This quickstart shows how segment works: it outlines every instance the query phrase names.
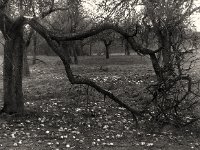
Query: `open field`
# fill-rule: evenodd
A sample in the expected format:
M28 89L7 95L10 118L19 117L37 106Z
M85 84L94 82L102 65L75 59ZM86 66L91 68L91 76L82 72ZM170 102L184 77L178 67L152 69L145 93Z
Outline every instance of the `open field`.
M63 65L57 57L44 57L40 57L46 64L39 62L35 65L31 67L31 76L24 79L23 84L24 88L25 104L26 112L24 116L10 116L4 114L0 116L0 149L9 150L27 150L32 149L36 150L49 149L59 150L64 149L84 150L88 149L93 150L141 150L148 149L157 150L164 149L169 150L178 149L182 150L195 149L200 149L199 129L193 128L175 129L170 127L156 130L146 129L142 118L140 118L141 129L136 129L131 115L125 110L117 105L109 99L98 93L92 89L84 86L71 85L65 75L65 71ZM95 56L91 57L81 57L78 65L71 65L75 75L82 75L91 78L102 86L111 91L121 99L134 107L138 105L137 103L148 97L143 91L144 87L155 80L153 71L148 59L137 56L111 56L111 60L107 60L102 56ZM135 97L138 92L139 96Z

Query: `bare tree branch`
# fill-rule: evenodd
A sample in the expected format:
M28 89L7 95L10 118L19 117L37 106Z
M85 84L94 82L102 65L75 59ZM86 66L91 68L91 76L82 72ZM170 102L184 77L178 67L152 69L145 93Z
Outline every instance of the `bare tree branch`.
M6 6L9 0L0 0L0 10L4 9Z
M99 92L108 97L118 104L122 107L126 108L133 116L133 117L136 121L136 126L137 124L137 117L135 116L142 116L142 111L140 111L136 109L130 107L126 104L120 100L109 91L106 90L101 87L94 82L86 78L85 78L78 76L74 76L70 67L70 65L64 54L64 49L63 51L62 46L59 45L59 43L52 39L52 38L47 29L45 28L34 19L32 19L26 22L35 30L44 38L55 53L60 57L64 64L67 75L68 78L71 84L84 84L92 87L98 91ZM76 35L79 37L82 37L80 36ZM68 38L67 40L69 40Z
M57 11L61 11L68 10L68 8L51 8L53 9L49 9L48 11L42 13L38 18L44 18L52 13Z
M98 27L90 29L90 30L80 33L74 33L64 34L60 36L61 35L56 35L48 30L46 29L34 19L32 19L26 22L36 30L37 30L40 28L42 30L46 30L44 31L50 33L49 35L53 40L60 41L68 41L77 40L81 40L88 37L95 35L105 30L107 30L111 29L120 34L124 36L130 44L131 44L132 48L136 50L136 52L143 54L141 55L146 55L153 54L158 52L158 50L153 50L146 48L145 49L142 45L138 44L132 36L134 35L130 34L132 35L129 34L120 27L117 25L108 24L106 23ZM41 34L43 34L42 32Z
M78 40L82 39L98 34L103 31L106 30L111 29L121 34L126 37L132 36L130 35L123 30L123 29L116 25L106 23L104 24L103 24L99 26L83 32L81 33L73 33L65 34L64 36L64 34L60 36L61 35L52 35L52 39L60 41L65 41Z
M47 11L41 12L41 14L40 15L36 17L36 14L34 5L32 6L33 14L34 18L38 18L36 19L41 18L42 18L42 19L46 17L52 13L58 11L62 11L70 9L67 7L62 7L54 8L55 6L55 0L52 0L51 3L50 7Z
M200 6L198 7L196 7L192 9L193 4L193 0L191 0L191 1L186 11L185 12L177 22L176 25L180 24L182 22L188 17L190 16L197 11L200 10Z

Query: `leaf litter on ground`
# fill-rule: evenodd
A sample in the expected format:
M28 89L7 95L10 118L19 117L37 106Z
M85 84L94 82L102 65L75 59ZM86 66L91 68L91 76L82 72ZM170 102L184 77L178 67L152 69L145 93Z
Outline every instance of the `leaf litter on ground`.
M113 150L122 148L127 149L164 149L168 148L187 149L198 149L200 141L198 134L191 132L190 130L173 133L149 133L143 129L135 129L131 115L125 109L120 107L107 98L102 95L91 88L84 86L71 85L65 75L64 67L59 64L57 59L52 58L51 62L55 65L50 65L38 64L31 67L31 76L23 80L26 113L22 116L19 115L11 116L4 114L0 115L0 149L39 149L86 149L105 149L108 147ZM149 70L149 66L143 64L135 65L130 64L126 65L108 65L108 72L102 72L97 64L92 66L86 65L71 66L75 74L80 74L93 80L102 86L111 91L124 101L129 103L134 106L142 99L146 97L144 94L137 95L138 92L141 92L145 84L154 81L153 72Z

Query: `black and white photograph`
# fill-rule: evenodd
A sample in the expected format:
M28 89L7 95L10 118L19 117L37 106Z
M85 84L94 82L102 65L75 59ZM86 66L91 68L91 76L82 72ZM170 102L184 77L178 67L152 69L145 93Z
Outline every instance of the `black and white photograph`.
M0 150L200 150L200 0L0 0Z

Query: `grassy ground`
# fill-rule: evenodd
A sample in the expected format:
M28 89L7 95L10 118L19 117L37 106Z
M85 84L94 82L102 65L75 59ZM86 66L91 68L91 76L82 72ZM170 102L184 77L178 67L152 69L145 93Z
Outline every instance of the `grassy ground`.
M136 129L133 120L128 112L107 98L91 89L86 86L81 86L71 85L65 75L65 72L61 62L55 57L40 57L46 64L40 62L31 67L31 76L24 79L23 83L24 89L26 114L22 116L9 116L4 114L0 116L0 149L5 149L9 150L13 149L20 150L33 149L37 150L48 149L53 149L58 150L65 149L86 150L84 149L99 150L139 150L150 149L154 150L165 149L169 150L178 149L186 150L191 149L200 149L200 139L196 130L186 129L175 129L170 127L154 130L157 132L149 132L152 130L145 130L144 125L140 129ZM154 82L152 67L149 63L148 58L142 58L138 56L112 56L110 60L105 60L105 58L100 56L95 56L91 57L81 57L79 65L72 65L73 73L88 77L114 93L122 100L128 103L134 107L138 101L148 97L143 92L144 86L150 82ZM136 99L135 96L138 92L140 93ZM143 124L142 118L139 124Z

